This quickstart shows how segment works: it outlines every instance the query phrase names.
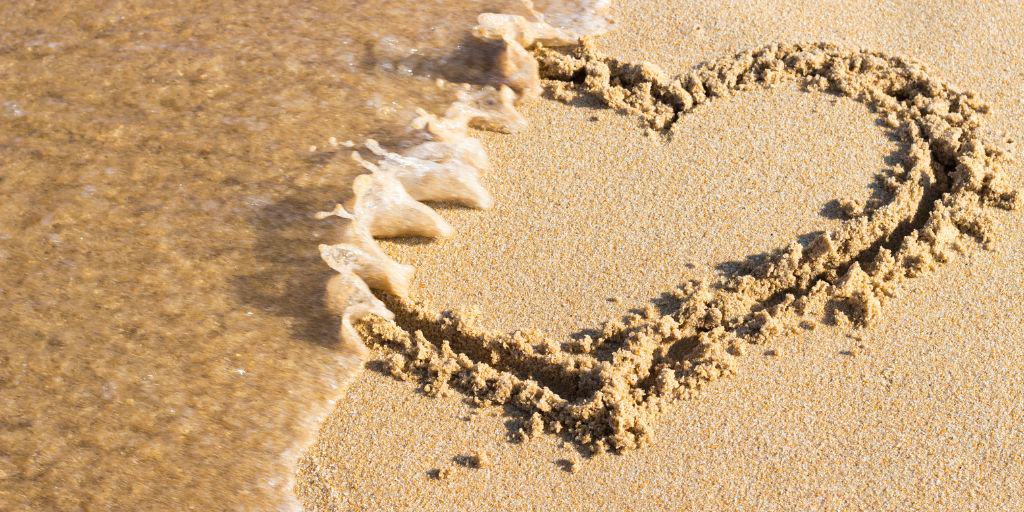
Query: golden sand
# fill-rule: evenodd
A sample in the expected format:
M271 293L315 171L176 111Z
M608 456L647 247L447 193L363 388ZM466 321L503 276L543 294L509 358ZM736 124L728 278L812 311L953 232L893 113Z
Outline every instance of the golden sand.
M941 49L914 55L930 64L827 46L771 48L768 68L805 86L865 101L880 118L878 137L893 136L899 141L901 161L880 174L884 200L857 198L851 189L834 198L835 212L855 218L754 264L715 283L683 288L676 305L640 314L588 338L552 337L532 330L571 332L588 324L566 316L572 305L617 297L585 292L615 280L591 267L571 276L568 287L508 286L561 248L587 241L575 226L621 218L615 208L574 210L557 237L527 244L536 255L485 267L472 259L474 240L452 247L441 258L422 255L432 247L393 247L397 254L417 256L422 279L450 285L425 292L433 303L459 308L467 297L488 297L480 312L436 317L436 306L397 304L400 330L380 323L372 328L383 362L369 365L386 376L367 373L324 428L317 446L308 454L302 492L308 506L416 509L573 507L672 509L681 507L942 509L970 504L985 509L1013 508L1021 483L1020 456L1006 439L1021 439L1011 422L1020 415L1021 381L1015 377L992 379L1021 359L1019 342L992 352L994 339L1019 340L1020 298L1012 272L987 284L971 283L974 265L991 265L990 277L1014 268L1012 224L1020 218L995 212L1017 204L1011 188L980 177L1007 165L1019 183L1019 167L998 155L1013 142L1000 134L1022 105L990 78L1010 71L1019 85L1021 61L999 57L1007 47L942 63L930 58L946 52L940 32L887 20L888 9L831 6L840 13L794 8L769 39L822 39L836 30L828 20L854 20L838 40L906 55L893 41L905 36ZM581 85L548 84L552 99L571 102L574 109L593 108L582 92L647 119L649 128L674 127L691 109L671 77L621 63L693 53L712 27L714 46L735 52L755 28L731 37L718 25L735 28L734 13L700 10L708 23L680 26L686 6L643 5L622 24L631 34L594 44L622 60L581 52L560 76L562 61L546 67L549 76ZM703 96L722 96L775 79L747 71L755 53L722 59L703 51L704 66L696 79L677 82L693 101ZM989 12L953 15L950 8L919 6L894 10L924 27L952 19L974 28L992 21ZM622 124L583 124L580 114L574 139L623 140ZM487 310L537 302L570 304L546 319L542 308L523 307L523 316L491 315ZM462 470L457 460L479 450L492 451L498 464L491 470ZM662 254L663 240L637 228L623 245L637 245L645 255ZM943 82L966 74L993 106L988 114L977 98ZM524 150L558 161L558 138L538 136ZM629 454L575 460L574 451L623 450L643 444L651 433L657 442ZM561 179L602 180L609 168L586 164ZM740 207L724 215L755 230L773 220L747 216ZM773 6L757 4L740 19L775 19ZM739 103L731 123L746 124L739 115L752 92L714 101ZM713 386L702 385L738 367L753 371ZM754 120L769 124L786 114L768 108ZM825 129L817 135L838 146L844 135ZM969 106L962 124L945 103ZM795 168L812 157L790 153L784 162ZM393 402L383 413L372 410L383 395ZM480 406L496 415L468 415L465 409ZM403 380L413 380L428 398L416 396ZM538 414L549 434L533 436ZM744 170L734 162L719 172L727 176ZM496 165L530 172L514 159ZM861 168L864 187L878 168ZM849 171L826 167L809 171L818 175ZM441 485L427 476L442 470L447 477ZM455 228L485 225L468 217ZM537 107L540 118L563 107ZM531 203L513 205L527 219ZM688 402L668 403L668 396L694 397ZM979 128L972 119L988 123L997 130ZM492 246L515 245L507 236ZM515 149L499 152L524 159ZM449 266L462 260L469 271Z
M325 422L296 475L292 464L351 374L352 358L330 342L338 327L321 298L327 276L315 250L333 234L309 216L344 199L358 170L339 141L373 138L393 148L418 107L441 113L454 93L434 80L487 83L492 56L468 35L476 16L519 1L259 2L236 6L194 2L12 2L0 17L0 433L0 510L270 510L294 506L292 479L307 510L558 510L796 509L1017 510L1024 485L1023 272L1024 223L1005 192L1022 184L1020 163L991 156L1024 130L1021 3L755 1L729 4L638 0L618 7L618 28L575 56L585 68L548 84L546 96L521 107L535 129L520 135L481 134L496 169L485 180L499 202L493 213L444 210L457 235L446 245L385 244L389 254L420 269L413 296L431 303L404 305L399 329L374 324L376 354ZM828 41L837 47L806 47L810 61L776 51L786 83L765 91L765 73L698 77L708 101L689 110L683 91L697 104L696 82L671 79L751 49L786 41ZM816 55L848 63L861 48L884 55L882 68L924 96L921 104L871 77L863 62L846 78L816 67ZM804 249L753 262L754 281L735 278L747 256L782 249L796 239ZM861 229L886 233L908 218L917 238L896 227L888 260ZM603 333L582 333L633 308L640 313ZM576 65L551 55L547 75ZM896 98L894 129L887 119L884 96ZM445 308L463 311L451 323L435 318ZM973 89L990 108L982 115L976 101L961 94ZM1001 166L1009 186L990 187ZM919 76L899 56L926 64ZM948 190L939 205L919 198ZM945 114L937 96L956 99Z
M400 379L418 378L428 395L444 394L450 385L486 404L514 406L528 415L540 413L549 432L560 433L596 452L637 448L646 443L653 416L674 399L689 398L707 383L734 373L734 356L746 354L748 347L820 322L845 327L861 327L877 322L885 299L894 296L903 280L933 270L970 244L988 246L992 243L990 209L1015 209L1019 194L1005 184L1001 168L1006 158L999 142L986 141L981 134L981 115L989 109L974 93L961 93L933 77L918 63L881 54L817 45L775 45L748 51L674 78L652 64L628 64L604 57L586 44L567 54L540 50L541 77L572 83L614 108L641 113L653 129L666 130L681 116L714 99L790 81L866 103L907 149L900 162L877 177L883 198L857 204L845 199L844 215L852 218L833 230L791 244L711 284L693 280L663 294L667 303L594 328L595 334L564 341L527 331L489 332L475 326L472 317L445 315L411 303L396 304L396 322L377 322L368 333L372 344L390 352L388 370Z

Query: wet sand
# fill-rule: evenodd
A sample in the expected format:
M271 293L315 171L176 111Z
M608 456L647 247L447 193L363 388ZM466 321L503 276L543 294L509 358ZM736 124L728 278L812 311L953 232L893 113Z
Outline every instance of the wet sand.
M460 52L476 13L502 8L494 2L386 2L371 10L340 1L298 6L275 3L232 9L188 6L106 5L7 7L0 23L0 312L0 509L268 509L291 504L291 464L348 378L352 361L332 343L337 326L320 299L328 271L315 247L332 234L308 215L343 198L357 169L328 138L394 142L417 106L440 111L451 99L432 78L473 79L472 52ZM326 420L296 479L307 510L602 509L750 508L755 509L1017 509L1024 484L1021 417L1023 219L1019 211L996 215L992 251L972 250L902 288L873 326L858 330L827 326L774 339L738 359L737 376L711 384L697 398L667 407L652 425L653 444L624 454L587 457L581 447L549 433L510 443L521 418L516 410L473 406L460 394L431 398L371 361ZM784 89L722 99L685 119L672 142L644 136L638 119L592 105L536 100L521 109L536 129L519 135L480 134L496 168L485 180L499 202L494 212L444 211L458 233L447 245L387 244L388 253L419 268L417 295L440 308L481 306L481 321L495 329L535 328L562 337L645 302L685 278L709 278L730 263L835 225L826 205L833 199L863 197L895 145L863 106L841 98ZM1019 139L1024 123L1021 11L1019 4L761 2L726 6L638 1L619 8L620 26L595 42L608 55L677 70L775 41L826 41L915 57L942 78L978 92L992 104L986 126ZM1013 184L1022 185L1022 166L1007 167ZM480 453L489 463L469 468Z
M442 108L452 99L434 85L434 78L470 69L457 49L480 11L502 6L472 2L380 2L371 10L359 2L255 3L232 7L196 2L43 2L0 6L0 310L0 510L268 510L292 503L293 464L350 373L354 361L334 344L338 324L324 308L321 289L330 272L321 262L315 246L328 230L310 216L346 196L356 167L330 164L337 152L327 140L388 135L407 123L415 107Z

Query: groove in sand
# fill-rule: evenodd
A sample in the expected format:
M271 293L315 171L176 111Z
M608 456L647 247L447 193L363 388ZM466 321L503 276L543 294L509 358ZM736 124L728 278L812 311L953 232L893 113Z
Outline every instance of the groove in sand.
M557 432L594 451L636 449L649 441L649 425L665 403L691 397L708 383L734 372L734 356L745 353L747 346L819 322L860 327L878 319L882 304L903 280L938 267L954 252L991 244L989 209L1013 209L1019 205L1018 194L1002 185L1003 151L980 135L981 117L988 107L973 93L961 92L932 76L924 66L905 58L820 44L767 46L711 63L674 78L649 63L624 63L601 55L586 42L566 53L535 47L542 75L552 96L567 101L582 93L598 97L607 106L640 115L648 129L671 135L672 124L701 104L744 90L756 90L794 81L806 88L849 97L870 107L908 148L905 161L882 180L891 197L886 202L842 205L850 218L837 229L804 243L793 242L763 262L713 283L691 282L668 293L677 303L667 312L654 309L603 325L600 336L564 341L526 332L500 333L477 328L472 318L439 313L413 301L393 301L398 324L377 321L360 326L367 341L387 355L387 367L396 377L419 381L428 394L444 393L452 387L482 403L511 405L540 420L548 431Z

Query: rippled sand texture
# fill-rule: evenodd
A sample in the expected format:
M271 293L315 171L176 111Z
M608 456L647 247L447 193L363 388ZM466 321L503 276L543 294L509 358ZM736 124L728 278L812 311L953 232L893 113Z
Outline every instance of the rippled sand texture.
M414 106L440 111L452 98L433 83L435 77L474 81L474 49L466 41L477 12L502 9L501 2L435 1L336 2L252 2L241 8L206 2L8 2L0 11L0 308L0 510L173 510L272 509L290 501L290 464L351 370L351 360L333 345L338 326L321 304L323 283L330 274L316 252L327 228L309 216L346 198L356 167L327 140L375 137L385 142L412 117Z

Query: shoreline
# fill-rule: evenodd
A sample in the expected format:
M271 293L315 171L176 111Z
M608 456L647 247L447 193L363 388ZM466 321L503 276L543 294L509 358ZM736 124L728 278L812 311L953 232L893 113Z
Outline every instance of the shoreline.
M442 387L439 397L435 388L423 388L423 382L436 383L436 379L424 381L412 376L413 385L387 375L397 369L401 380L402 373L411 374L408 369L389 360L391 352L385 352L377 362L377 370L367 375L358 386L352 404L341 404L339 413L329 420L330 426L324 429L335 433L321 442L320 455L337 464L340 472L327 479L317 481L322 485L337 486L344 485L348 493L347 498L339 503L361 504L367 506L373 503L383 504L372 500L387 496L391 485L377 478L375 472L358 463L339 463L338 456L330 456L331 450L340 454L351 453L352 445L335 437L341 431L349 429L354 433L367 429L383 428L382 439L375 441L380 448L370 448L368 457L377 460L383 473L395 478L410 490L391 496L395 499L388 503L399 508L428 506L432 503L457 504L504 503L496 489L489 486L488 482L498 482L517 493L514 503L531 503L530 499L543 501L558 509L567 507L586 496L599 496L602 502L623 504L622 499L630 493L612 483L611 474L621 475L633 465L653 473L654 482L667 483L665 468L650 462L651 456L667 464L666 453L677 453L672 446L664 446L661 441L636 452L610 458L602 457L584 460L580 474L585 475L583 480L569 480L574 488L589 489L589 494L582 494L572 491L561 499L533 489L537 486L551 485L567 477L567 471L561 471L562 461L580 457L573 454L574 449L557 446L566 438L546 433L538 439L530 434L530 443L519 445L514 442L518 431L531 432L518 426L531 422L529 414L508 413L498 418L489 419L485 411L491 407L485 406L479 414L473 415L474 408L461 412L466 406L457 404L465 396L458 390L446 397ZM836 363L840 368L832 368L839 380L865 370L857 366L858 362L864 364L866 357L871 369L888 371L888 363L877 356L879 352L887 353L872 336L880 327L876 325L865 327L854 333L855 338L846 337L842 330L826 326L799 334L784 334L763 353L755 352L740 358L742 367L759 366L758 376L771 375L771 367L781 365L785 367L788 377L805 383L807 379L796 379L794 372L799 372L800 364L810 364L820 371ZM933 286L944 279L954 278L957 283L963 282L955 273L962 272L965 261L990 260L1000 254L1006 254L1007 247L996 243L995 254L970 251L966 255L953 258L948 268L923 278L924 286ZM742 413L733 406L716 408L713 400L724 399L723 395L735 396L738 390L728 389L736 384L725 386L713 386L706 390L713 398L699 397L687 404L697 403L705 415L734 414L729 420L730 424L743 418L749 418L750 414ZM397 402L382 419L350 417L352 410L367 402L365 394L371 390L377 390ZM460 456L487 452L498 461L490 469L476 470L460 468L458 461ZM427 452L423 454L406 453L401 455L389 453L391 443L410 443L413 439L401 432L410 429L430 440L414 446ZM425 408L432 412L425 413L436 420L431 429L442 430L439 434L417 429L417 418L422 419L418 412L410 418L403 417L412 413L410 407ZM672 406L667 421L675 426L682 422L695 421L699 418L688 419L685 410L693 406ZM812 349L813 345L793 344L793 338L830 339L825 345L834 348L832 353ZM648 504L690 503L695 505L702 501L693 501L693 496L679 495L674 499L658 499L646 493L640 494L652 500ZM755 380L736 376L730 383L740 378L741 384L739 392L747 399L759 388ZM795 395L788 397L772 397L780 410L801 403L801 396ZM897 373L907 382L929 378L928 375L905 374L906 362L897 364ZM779 503L801 503L808 505L807 487L803 487L805 493L789 498L775 496ZM883 314L877 322L888 331L899 330L898 322ZM1018 214L1000 215L994 227L1005 238L1006 233L1001 226L1008 219L1018 218ZM879 389L873 388L865 399L870 404L878 404L884 397ZM908 292L903 292L885 308L907 311L898 304L907 299ZM451 468L449 475L455 482L437 481L433 475L447 467ZM653 428L677 442L681 441L678 435L664 430L665 425L655 421ZM803 479L812 478L795 468L781 468L780 474L798 476ZM689 443L679 449L710 456L714 455ZM511 464L510 459L521 461L528 457L529 470L520 469ZM404 254L416 254L416 247L388 246ZM753 456L740 445L726 453ZM484 425L474 426L477 420L470 420L463 426L463 417L483 418ZM729 473L716 473L718 482L730 481ZM642 481L628 479L637 489L643 489ZM908 282L909 288L919 288L923 283L913 283L916 279ZM1020 166L1014 163L1011 168L1016 179ZM862 417L870 411L857 409L857 417ZM360 475L351 480L345 476L345 471L352 471L351 475ZM778 479L766 479L763 483L779 484ZM465 254L466 246L459 246L457 254ZM911 413L915 419L917 412L925 410L923 405ZM741 431L732 430L729 435L741 437ZM799 364L790 364L787 359L797 357ZM388 466L396 460L403 461L400 466ZM886 497L872 494L870 500L882 499ZM612 467L616 468L615 473L601 474ZM431 263L435 265L445 262L443 257ZM817 386L825 386L816 373ZM917 304L925 297L915 297L912 303ZM780 386L778 378L771 378L770 382ZM597 482L604 482L604 488L594 487ZM991 484L991 480L981 478L979 482ZM702 435L709 436L709 430L700 430ZM1001 119L1005 123L1007 113L1003 111ZM430 443L440 443L439 448L433 448ZM432 260L419 254L421 261ZM688 466L690 471L700 471L696 467ZM914 460L919 461L918 453L914 452ZM458 495L446 494L457 489ZM372 491L365 488L380 485ZM975 357L963 353L960 357ZM926 502L911 500L919 505ZM723 499L722 495L716 494L716 499ZM819 409L823 416L831 416ZM625 40L633 37L626 33ZM997 119L995 125L999 126L1001 120ZM827 502L835 505L840 502L834 501ZM706 424L702 429L712 429ZM761 445L766 450L771 445ZM513 300L519 300L513 292ZM726 470L718 465L718 471ZM953 272L953 277L944 273ZM822 475L831 475L827 470ZM467 287L456 285L460 289Z

